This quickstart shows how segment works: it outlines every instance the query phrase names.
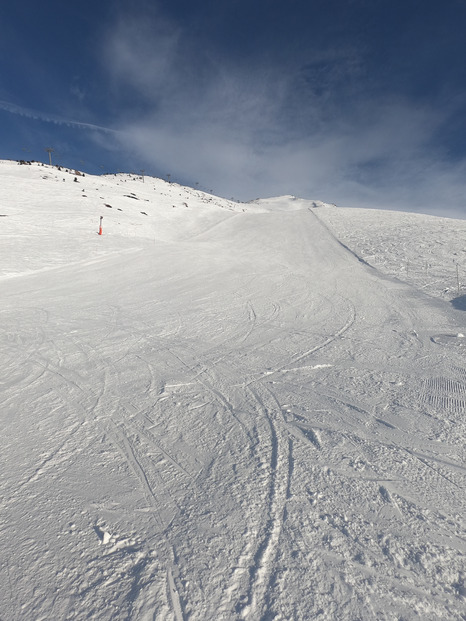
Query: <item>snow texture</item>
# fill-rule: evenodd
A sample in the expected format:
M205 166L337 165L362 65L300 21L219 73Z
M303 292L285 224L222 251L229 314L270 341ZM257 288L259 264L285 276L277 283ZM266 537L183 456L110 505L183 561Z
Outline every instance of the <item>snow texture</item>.
M463 292L466 223L407 213L344 209L288 196L239 204L158 179L124 174L96 177L43 165L1 161L0 166L0 404L0 547L0 620L192 620L461 620L466 618L465 558L466 298Z

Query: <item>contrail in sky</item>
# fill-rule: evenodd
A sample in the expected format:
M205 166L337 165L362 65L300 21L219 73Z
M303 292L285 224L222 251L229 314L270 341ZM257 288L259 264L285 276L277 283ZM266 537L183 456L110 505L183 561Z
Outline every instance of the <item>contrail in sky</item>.
M120 132L109 128L93 124L80 122L61 118L53 115L46 114L5 101L0 100L0 109L4 110L10 113L34 119L59 125L64 125L72 127L76 127L82 129L86 129L114 134L119 134Z

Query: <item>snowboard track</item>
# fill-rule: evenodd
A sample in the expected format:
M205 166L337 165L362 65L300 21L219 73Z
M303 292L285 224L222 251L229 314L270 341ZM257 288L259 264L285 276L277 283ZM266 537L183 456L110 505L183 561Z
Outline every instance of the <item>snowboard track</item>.
M285 511L285 507L291 485L291 478L293 470L292 453L292 445L278 430L278 416L282 416L277 411L277 405L273 396L273 410L265 404L265 400L270 400L271 394L260 385L253 388L248 387L248 392L255 402L259 412L267 423L269 430L269 488L267 496L267 505L263 522L263 534L254 554L249 573L249 585L246 597L246 603L240 607L241 616L246 619L250 614L257 618L262 618L268 607L270 594L269 587L273 577L273 565L278 552L278 545L283 526ZM261 442L261 451L265 442Z

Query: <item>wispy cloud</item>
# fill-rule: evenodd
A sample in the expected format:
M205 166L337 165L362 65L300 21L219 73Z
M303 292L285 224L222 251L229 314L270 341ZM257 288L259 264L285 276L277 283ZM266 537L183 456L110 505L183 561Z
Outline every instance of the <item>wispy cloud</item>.
M155 19L143 19L126 15L111 27L102 47L102 57L106 75L110 77L113 88L113 95L120 97L128 93L136 101L145 96L152 102L156 97L161 98L164 94L173 85L171 73L174 66L180 32L173 24L168 24L160 15Z
M263 55L239 62L223 53L215 54L208 44L192 38L190 32L157 13L151 20L121 19L110 28L104 41L104 67L111 78L111 95L124 105L117 123L121 145L138 153L144 160L185 180L198 181L219 193L244 199L273 194L292 193L343 204L434 210L443 201L454 207L460 205L465 188L465 162L451 163L434 141L450 111L414 101L402 96L372 92L366 75L364 54L356 49L328 45L325 51L309 47L298 61L289 59L267 61Z

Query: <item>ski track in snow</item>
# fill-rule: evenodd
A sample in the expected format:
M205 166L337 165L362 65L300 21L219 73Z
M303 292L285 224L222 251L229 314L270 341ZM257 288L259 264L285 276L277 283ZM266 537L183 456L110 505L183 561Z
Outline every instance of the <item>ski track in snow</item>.
M461 223L421 215L339 209L319 202L282 197L240 205L157 179L130 176L81 177L47 166L0 162L0 174L6 217L2 218L0 340L1 508L0 619L191 621L432 619L465 620L466 610L465 432L466 368L463 310L446 246L460 259L466 231ZM94 227L104 206L104 235L98 237ZM53 239L47 225L53 216Z

